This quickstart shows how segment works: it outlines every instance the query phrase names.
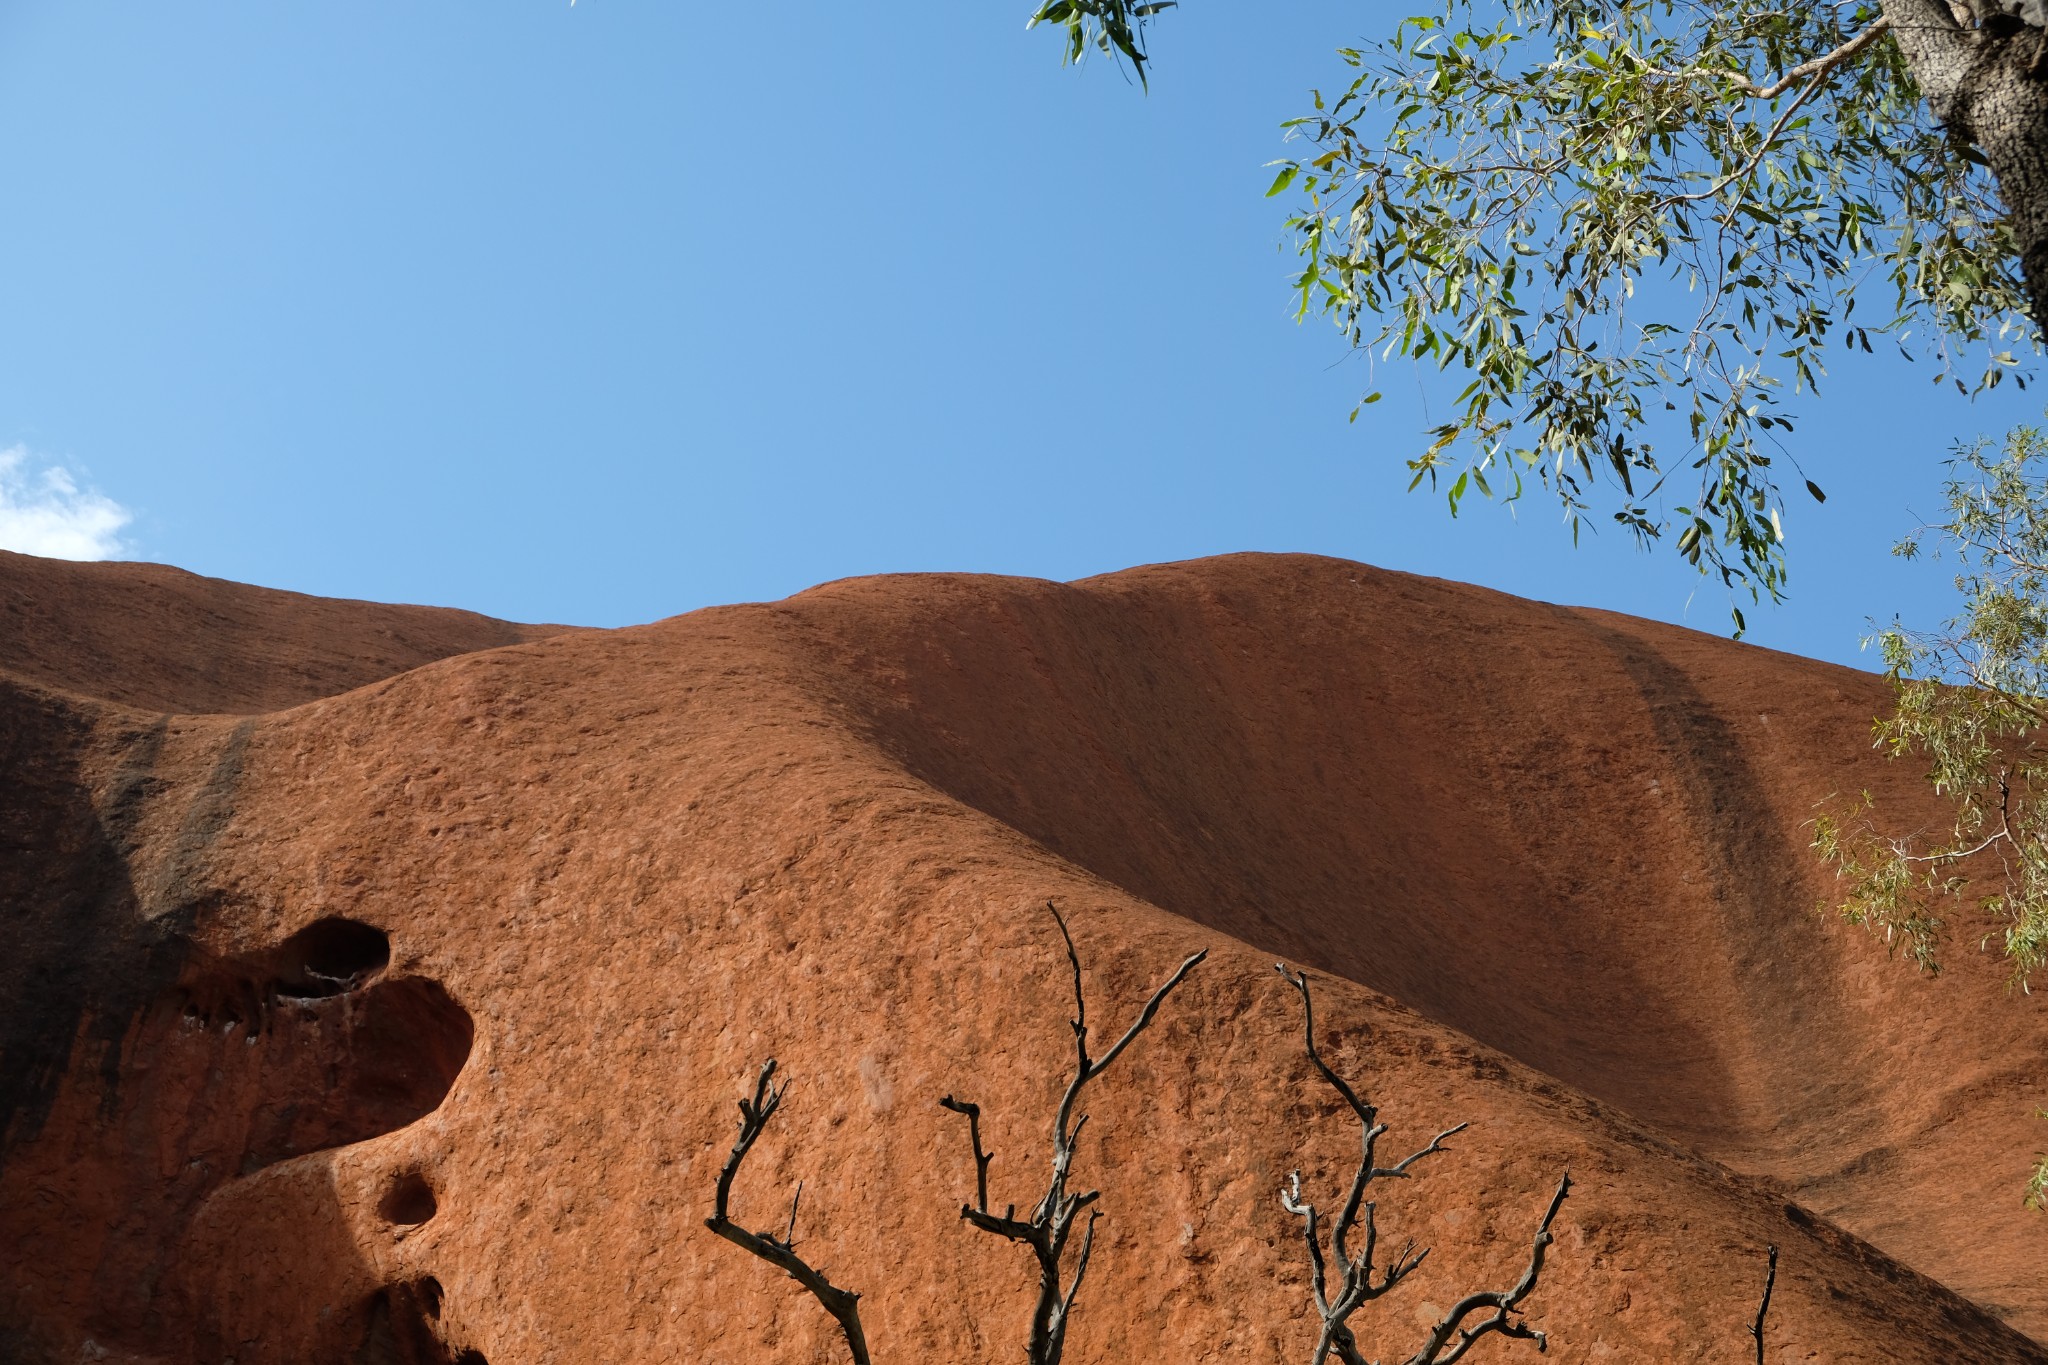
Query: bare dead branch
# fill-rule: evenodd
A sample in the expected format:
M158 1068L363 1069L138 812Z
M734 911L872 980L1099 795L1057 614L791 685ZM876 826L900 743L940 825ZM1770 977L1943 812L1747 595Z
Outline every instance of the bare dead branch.
M1091 1059L1088 1050L1088 1037L1079 958L1066 923L1054 904L1048 900L1047 909L1053 916L1063 940L1071 967L1075 993L1076 1013L1071 1025L1076 1039L1077 1055L1076 1073L1063 1097L1056 1122L1056 1141L1063 1136L1069 1145L1078 1134L1080 1123L1069 1128L1073 1107L1083 1087L1102 1073L1152 1021L1165 998L1206 955L1206 948L1186 958L1168 980L1154 992L1130 1027L1100 1059Z
M1055 904L1046 903L1058 927L1071 969L1075 1006L1071 1027L1076 1049L1075 1070L1058 1107L1053 1128L1052 1172L1046 1189L1027 1218L1019 1218L1014 1204L1001 1215L990 1213L986 1173L993 1156L983 1150L979 1130L980 1106L947 1095L941 1106L967 1117L977 1173L976 1202L962 1205L962 1218L977 1228L1030 1246L1039 1267L1039 1288L1027 1350L1028 1365L1060 1365L1066 1328L1092 1253L1099 1190L1070 1191L1068 1182L1079 1138L1088 1116L1073 1112L1084 1087L1099 1076L1152 1023L1163 1001L1206 956L1206 949L1190 955L1150 997L1133 1023L1101 1058L1091 1057L1080 959L1067 925ZM1089 1209L1070 1279L1062 1271L1077 1217Z
M790 1275L825 1308L838 1323L855 1365L872 1365L858 1310L859 1293L836 1286L795 1252L795 1224L802 1191L801 1182L792 1201L785 1235L779 1238L771 1232L752 1232L733 1222L729 1215L731 1187L745 1158L780 1106L787 1084L779 1087L772 1084L777 1062L771 1057L759 1069L752 1098L740 1098L741 1121L739 1134L723 1166L716 1185L713 1215L705 1220L711 1231Z
M988 1202L988 1167L994 1157L983 1150L979 1129L980 1108L977 1104L959 1101L949 1093L940 1100L941 1107L965 1115L969 1120L970 1137L976 1165L977 1192L976 1209L986 1214Z
M1749 1330L1754 1340L1756 1365L1765 1365L1765 1341L1764 1330L1775 1282L1779 1250L1775 1245L1769 1245L1768 1249L1768 1267L1764 1288L1755 1319Z
M1550 1228L1571 1187L1569 1173L1563 1174L1534 1236L1529 1262L1515 1286L1507 1291L1473 1293L1455 1305L1433 1331L1423 1347L1410 1357L1406 1365L1453 1365L1479 1340L1490 1333L1537 1342L1539 1351L1548 1345L1544 1334L1511 1317L1537 1283L1546 1250L1553 1240ZM1489 1307L1494 1313L1468 1327L1463 1324L1466 1318Z
M1319 1209L1302 1195L1299 1170L1292 1174L1280 1197L1284 1209L1303 1220L1303 1234L1310 1260L1312 1292L1322 1324L1312 1362L1321 1365L1333 1354L1347 1365L1367 1365L1348 1321L1365 1305L1392 1290L1423 1264L1430 1252L1409 1240L1383 1269L1376 1268L1378 1232L1375 1203L1364 1198L1373 1180L1405 1178L1421 1159L1448 1150L1443 1142L1466 1128L1463 1122L1436 1135L1427 1145L1389 1166L1377 1164L1376 1144L1388 1128L1378 1120L1377 1109L1329 1066L1316 1048L1311 983L1305 972L1292 971L1283 963L1275 966L1301 997L1305 1048L1312 1064L1351 1109L1361 1128L1360 1155L1342 1207L1329 1230L1329 1252L1341 1268L1341 1282L1333 1295ZM1480 1338L1491 1333L1536 1340L1541 1348L1544 1336L1511 1317L1534 1287L1551 1237L1549 1228L1571 1185L1568 1174L1561 1181L1538 1230L1528 1268L1513 1289L1468 1295L1437 1325L1426 1344L1407 1365L1451 1365ZM1465 1320L1490 1307L1494 1314L1468 1327ZM1362 1236L1363 1246L1353 1255L1349 1242L1354 1234Z
M1085 1274L1092 1251L1095 1227L1101 1216L1100 1210L1091 1210L1088 1223L1085 1227L1073 1277L1057 1312L1062 1325L1070 1313L1081 1282Z

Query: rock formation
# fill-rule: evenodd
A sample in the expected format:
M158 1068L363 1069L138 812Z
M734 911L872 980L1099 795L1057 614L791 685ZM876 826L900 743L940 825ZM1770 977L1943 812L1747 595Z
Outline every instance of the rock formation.
M1067 583L954 575L862 579L620 631L571 631L246 589L144 565L70 565L2 555L0 585L0 1358L30 1362L788 1362L839 1359L834 1323L786 1279L704 1228L741 1096L768 1055L795 1084L738 1180L740 1216L775 1224L800 1178L803 1254L857 1291L878 1362L1015 1360L1032 1306L1030 1259L961 1222L975 1166L947 1093L980 1102L995 1205L1041 1190L1047 1124L1071 1060L1067 961L1042 906L1062 907L1088 968L1090 1010L1117 1028L1189 952L1210 952L1090 1099L1079 1155L1104 1213L1066 1358L1305 1361L1317 1329L1284 1177L1327 1189L1357 1156L1352 1116L1310 1070L1279 958L1312 971L1323 1055L1370 1093L1404 1152L1460 1121L1470 1126L1381 1199L1382 1235L1435 1248L1411 1280L1353 1323L1368 1351L1400 1360L1453 1296L1515 1275L1561 1170L1574 1181L1528 1315L1560 1361L1745 1361L1766 1244L1781 1247L1770 1361L2048 1362L2048 1220L2019 1204L2048 1103L2048 1016L1963 934L1931 978L1814 909L1829 890L1802 828L1820 799L1869 787L1902 822L1940 817L1912 771L1869 750L1881 679L1680 629L1312 557L1234 556ZM1529 1344L1492 1339L1470 1361L1534 1358Z

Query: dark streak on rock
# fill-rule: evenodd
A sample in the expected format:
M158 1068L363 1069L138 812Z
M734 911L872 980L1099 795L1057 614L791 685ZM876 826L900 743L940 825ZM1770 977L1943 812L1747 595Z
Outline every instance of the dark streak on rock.
M141 922L125 851L96 806L82 768L91 724L70 700L0 680L0 803L0 979L0 1164L13 1147L38 1135L83 1032L100 1045L117 1044L129 1023L177 974L183 936L174 916L153 925ZM160 730L140 736L138 783L152 761ZM117 1059L108 1059L101 1074L110 1075ZM125 796L124 815L136 803Z

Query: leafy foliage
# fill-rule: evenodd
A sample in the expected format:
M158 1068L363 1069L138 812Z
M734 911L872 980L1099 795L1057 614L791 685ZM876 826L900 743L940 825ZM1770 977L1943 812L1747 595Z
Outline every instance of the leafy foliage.
M2037 1165L2029 1180L2025 1197L2026 1206L2039 1211L2048 1210L2048 1153L2037 1154ZM2048 1119L2048 1110L2039 1110L2035 1116Z
M1961 565L1955 582L1965 601L1961 614L1937 632L1911 632L1895 625L1880 637L1897 701L1894 713L1876 723L1876 744L1892 757L1924 760L1932 787L1955 805L1953 827L1936 837L1881 837L1872 831L1867 815L1827 816L1815 821L1815 847L1835 865L1844 888L1841 912L1907 950L1926 970L1936 968L1941 904L1962 902L1988 873L1991 889L1977 898L2003 925L2003 948L2020 989L2048 960L2048 758L2039 743L2048 720L2048 435L2023 426L1996 449L1982 442L1957 451L1945 492L1951 516L1936 529ZM1903 542L1896 552L1911 559L1921 551L1921 536Z
M1295 281L1298 317L1325 316L1376 361L1432 362L1467 381L1408 469L1458 508L1470 493L1514 502L1534 483L1557 497L1575 538L1611 500L1611 518L1645 544L1675 531L1675 548L1702 572L1775 601L1786 587L1781 458L1818 502L1826 496L1792 459L1793 399L1819 389L1831 348L1930 353L1935 383L1970 393L2023 377L2011 341L2038 342L2011 230L1983 155L1933 119L1878 0L1438 0L1440 11L1403 19L1385 40L1339 51L1356 76L1286 128L1309 148L1278 166L1267 195L1303 195L1288 220L1302 264ZM1946 833L1881 836L1870 803L1816 819L1814 844L1842 879L1841 911L1934 971L1945 906L1972 896L1999 922L2017 988L2048 962L2048 769L2038 743L2048 719L2048 436L2023 427L1999 451L1981 443L1956 452L1942 535L1961 562L1962 614L1934 634L1892 628L1880 636L1898 706L1877 724L1877 744L1894 758L1917 757L1955 813ZM1144 73L1143 22L1168 5L1112 0L1045 0L1031 20L1065 25L1070 61L1094 46ZM2048 1154L2027 1190L2030 1205L2048 1207ZM2005 3L1970 9L2021 23ZM1878 317L1854 311L1875 291Z
M1307 195L1289 221L1304 265L1295 282L1301 315L1327 314L1356 346L1453 370L1469 381L1410 466L1414 485L1444 483L1453 515L1469 492L1512 500L1536 482L1557 495L1576 537L1604 497L1619 500L1612 518L1644 542L1675 530L1677 549L1703 571L1776 599L1786 583L1778 461L1794 426L1786 401L1819 385L1830 343L1865 349L1925 331L1941 381L1988 387L2016 363L2003 342L2027 328L2025 296L1990 174L1933 122L1874 3L1746 0L1447 0L1441 13L1404 19L1388 40L1340 53L1358 73L1347 90L1289 125L1312 149L1281 164L1269 193ZM1859 295L1877 287L1887 318L1851 320ZM1961 349L1983 342L1983 365L1964 383Z
M2002 924L2003 949L2012 966L2012 984L2023 991L2048 959L2048 760L2039 743L2048 720L2048 433L2024 426L2009 433L2001 448L1982 442L1957 450L1945 491L1950 519L1933 529L1960 563L1955 585L1965 599L1961 613L1937 632L1910 632L1896 625L1879 636L1896 694L1895 713L1875 723L1876 743L1891 757L1924 760L1933 789L1954 805L1953 825L1935 837L1879 835L1871 823L1868 793L1855 813L1816 818L1814 847L1836 867L1843 890L1840 912L1909 952L1925 971L1938 968L1937 941L1945 924L1936 907L1966 902L1979 875L1991 888L1977 897L1980 908ZM2029 1208L2048 1209L2048 1154L2041 1155L2024 1194ZM1895 548L1903 558L1918 557L1924 537L1915 535Z
M1044 23L1063 25L1067 41L1065 60L1071 63L1081 61L1091 47L1115 59L1127 60L1142 84L1146 79L1145 64L1149 59L1142 42L1145 21L1176 5L1178 0L1155 0L1149 3L1135 3L1131 0L1043 0L1027 23L1028 28Z

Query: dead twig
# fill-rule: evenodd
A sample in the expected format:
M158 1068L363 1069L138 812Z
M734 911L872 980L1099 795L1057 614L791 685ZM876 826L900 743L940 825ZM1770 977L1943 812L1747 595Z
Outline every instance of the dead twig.
M1369 1365L1348 1322L1364 1305L1390 1292L1422 1265L1429 1252L1410 1240L1380 1268L1376 1202L1365 1197L1373 1181L1405 1178L1422 1159L1446 1151L1444 1141L1465 1129L1463 1122L1437 1134L1428 1144L1389 1166L1378 1164L1377 1143L1387 1131L1375 1108L1325 1062L1316 1048L1311 983L1306 974L1275 964L1300 996L1306 1052L1315 1068L1348 1105L1361 1126L1361 1154L1339 1213L1329 1227L1326 1254L1322 1212L1302 1194L1300 1171L1293 1172L1281 1193L1282 1207L1301 1219L1314 1300L1322 1325L1311 1361L1321 1365L1333 1354L1346 1365ZM1527 1267L1513 1288L1467 1294L1437 1325L1406 1365L1451 1365L1488 1334L1535 1340L1543 1350L1546 1338L1512 1316L1535 1287L1551 1237L1550 1227L1571 1186L1568 1172L1561 1180L1538 1227ZM1334 1257L1340 1270L1333 1292L1329 1262ZM1467 1321L1490 1309L1491 1315Z
M1545 1252L1554 1239L1550 1228L1572 1185L1568 1171L1560 1180L1534 1235L1529 1261L1515 1286L1505 1291L1484 1291L1466 1296L1437 1325L1422 1348L1409 1358L1407 1365L1449 1365L1463 1357L1472 1345L1489 1333L1535 1341L1540 1352L1548 1347L1545 1334L1511 1318L1535 1286L1542 1268ZM1493 1314L1467 1327L1464 1319L1489 1307Z
M830 1313L841 1329L854 1365L872 1365L858 1310L859 1292L839 1288L795 1252L796 1217L802 1191L801 1182L792 1201L785 1232L780 1238L771 1232L752 1232L733 1222L728 1214L731 1188L742 1162L780 1105L788 1084L778 1087L772 1084L777 1062L771 1057L759 1069L752 1098L740 1098L741 1121L739 1134L721 1170L716 1187L713 1215L705 1220L708 1229L790 1275Z
M1047 1188L1027 1217L1019 1218L1014 1204L999 1214L990 1211L987 1172L993 1156L982 1148L978 1105L947 1095L939 1103L967 1118L976 1171L976 1200L961 1207L962 1218L979 1229L1029 1246L1039 1266L1039 1287L1027 1350L1028 1365L1058 1365L1063 1352L1066 1328L1091 1256L1100 1190L1070 1190L1071 1170L1086 1115L1074 1112L1082 1092L1152 1023L1163 1001L1206 956L1206 949L1192 954L1150 997L1134 1022L1099 1059L1090 1054L1081 964L1066 922L1054 905L1047 903L1064 943L1072 975L1075 1011L1071 1024L1076 1048L1075 1068L1058 1107L1053 1128L1052 1170ZM1079 1214L1085 1209L1087 1214L1069 1278L1063 1268Z
M1775 1245L1769 1245L1768 1249L1768 1263L1767 1274L1761 1299L1754 1322L1748 1329L1754 1340L1756 1365L1765 1365L1765 1344L1764 1329L1775 1283L1779 1251Z

